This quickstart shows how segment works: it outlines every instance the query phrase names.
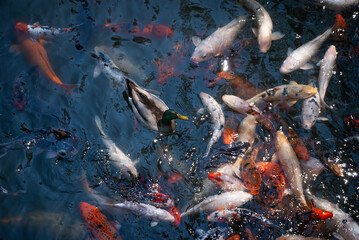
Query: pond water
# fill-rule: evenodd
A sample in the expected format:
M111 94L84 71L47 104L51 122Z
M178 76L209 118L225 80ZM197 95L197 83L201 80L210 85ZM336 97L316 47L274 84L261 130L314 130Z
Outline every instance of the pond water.
M210 115L196 112L203 107L199 92L207 92L221 104L223 94L239 95L245 99L252 95L251 90L243 81L261 90L295 81L307 85L309 80L318 76L319 67L306 71L298 70L285 76L278 70L286 57L288 48L297 48L334 25L337 12L326 9L304 0L291 0L259 1L271 15L275 31L284 33L285 37L272 43L270 50L264 54L259 51L256 39L251 29L255 22L249 21L236 41L231 60L232 69L240 76L236 81L218 77L217 70L222 58L213 58L198 65L189 60L195 47L191 41L193 35L204 38L236 17L248 13L235 1L154 1L150 0L138 1L65 0L53 1L2 0L0 4L0 49L0 100L0 143L8 143L17 140L17 144L8 145L6 154L0 158L0 239L85 239L88 235L86 227L81 218L78 207L81 201L98 206L98 202L84 189L83 178L100 194L114 199L134 196L142 190L138 185L159 184L173 199L181 213L198 202L203 183L209 172L223 160L211 161L203 156L212 133ZM299 101L288 112L282 114L288 125L293 127L306 145L314 149L320 142L324 151L328 151L338 158L344 169L344 177L339 177L326 168L315 180L304 185L314 194L335 203L359 222L359 180L357 174L359 170L358 140L349 137L358 136L358 128L345 126L344 118L350 115L359 116L359 52L358 7L340 12L348 25L342 39L329 38L317 52L314 62L320 60L330 45L334 44L338 50L335 72L329 84L325 99L331 107L320 114L329 121L318 121L311 130L302 129L299 117L303 101ZM93 77L97 61L93 54L96 46L106 46L115 57L123 57L137 68L130 76L142 87L155 90L169 107L189 117L189 121L177 120L176 133L162 137L135 121L122 87L115 84L103 74ZM24 55L9 50L17 41L14 25L19 22L57 27L76 27L76 30L52 38L43 43L52 67L62 82L81 85L73 94L67 94L31 66ZM183 218L179 227L165 222L151 228L149 220L129 214L110 214L104 210L109 219L120 223L118 230L123 239L196 239L200 232L218 227L227 228L227 224L207 223L205 214ZM136 164L141 183L135 184L119 180L119 172L109 164L106 147L94 121L96 114L100 117L105 132ZM125 23L125 29L138 24L166 25L174 32L172 36L136 36L130 33L112 31L103 27L106 23ZM290 230L291 226L286 223L279 232L264 228L254 228L252 223L252 234L260 239L275 239ZM223 106L227 128L235 128L244 117ZM57 141L50 129L60 129L71 132L71 140ZM38 132L48 137L26 146ZM212 146L213 150L225 147L222 138ZM66 155L48 156L64 148ZM177 176L179 180L169 181L168 176ZM266 135L258 129L261 140ZM256 203L249 203L248 207L253 209ZM240 233L247 230L234 229ZM319 158L314 151L310 153Z

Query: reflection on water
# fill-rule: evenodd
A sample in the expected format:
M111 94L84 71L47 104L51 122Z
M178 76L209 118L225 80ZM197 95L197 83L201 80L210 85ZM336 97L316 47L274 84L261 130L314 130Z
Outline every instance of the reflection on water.
M83 182L84 176L92 189L106 198L139 201L171 197L181 213L204 199L208 182L207 175L219 165L233 160L233 156L222 154L227 147L222 138L212 146L213 153L220 153L218 158L202 158L213 131L209 113L197 112L203 105L199 96L200 92L208 93L222 105L222 95L231 94L247 99L262 91L294 80L301 84L307 84L311 78L318 76L319 67L306 71L299 70L284 76L278 71L286 56L288 47L295 49L314 38L339 21L341 30L325 42L312 61L317 63L331 44L335 44L338 54L334 74L329 84L325 98L331 108L322 109L321 115L329 121L318 121L311 130L302 129L299 117L302 102L298 101L287 113L281 112L283 122L295 129L313 157L329 156L334 163L340 163L344 171L340 178L327 167L314 181L306 179L304 187L309 188L311 193L335 203L355 220L359 221L358 142L358 113L359 44L357 7L340 12L345 22L334 12L313 4L309 1L259 1L271 15L275 30L284 33L285 37L272 43L270 50L265 54L261 53L251 29L255 22L248 23L225 58L213 58L197 65L189 60L195 48L190 38L194 35L204 38L236 17L248 13L235 1L85 1L0 1L0 13L4 20L0 22L0 59L1 123L0 140L7 153L1 151L0 184L0 239L80 239L86 237L86 226L82 222L78 207L81 201L98 206L98 202L85 188ZM208 223L204 214L183 218L179 226L163 222L152 228L150 221L130 214L113 214L104 211L110 221L118 221L122 227L117 229L123 239L191 239L217 233L240 234L248 238L252 235L261 239L277 238L292 228L309 236L315 228L303 215L297 215L293 221L284 220L293 210L285 208L291 196L284 196L281 214L272 220L277 227L266 227L256 220L246 216L244 224L233 224L230 230L227 224ZM93 77L97 61L93 56L95 46L104 46L110 50L115 62L132 71L126 73L142 87L153 90L171 108L191 118L177 123L176 133L168 136L160 136L135 121L133 113L123 88L115 84L103 74ZM80 85L69 94L38 69L31 68L26 56L8 50L18 40L13 26L18 22L77 29L48 39L43 45L54 72L63 83ZM113 167L94 120L95 115L100 116L105 133L135 162L139 177L137 182L121 180L119 170ZM225 129L235 129L244 117L223 106L226 121ZM256 199L245 205L249 212L267 213L268 209ZM259 157L269 160L273 152L267 144ZM265 141L268 137L268 132L257 127L258 140ZM232 70L231 74L221 71L224 64ZM71 133L71 141L57 131Z

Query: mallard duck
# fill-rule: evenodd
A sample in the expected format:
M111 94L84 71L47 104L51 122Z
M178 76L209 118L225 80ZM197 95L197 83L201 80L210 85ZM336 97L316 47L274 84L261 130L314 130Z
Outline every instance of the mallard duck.
M141 123L147 127L152 130L166 135L174 132L177 124L172 120L177 119L188 120L188 116L183 116L175 111L171 109L157 96L140 87L137 83L130 79L126 78L125 85L131 106L136 117Z

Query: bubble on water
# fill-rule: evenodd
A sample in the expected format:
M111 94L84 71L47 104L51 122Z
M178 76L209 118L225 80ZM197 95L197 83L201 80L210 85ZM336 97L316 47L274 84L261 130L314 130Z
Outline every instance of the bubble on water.
M298 34L296 34L296 39L300 39L302 36Z

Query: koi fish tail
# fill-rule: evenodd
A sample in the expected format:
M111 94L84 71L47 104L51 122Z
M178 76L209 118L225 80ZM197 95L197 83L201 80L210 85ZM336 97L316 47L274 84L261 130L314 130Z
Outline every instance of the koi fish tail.
M72 94L74 89L79 87L79 84L61 84L61 88L68 94Z

